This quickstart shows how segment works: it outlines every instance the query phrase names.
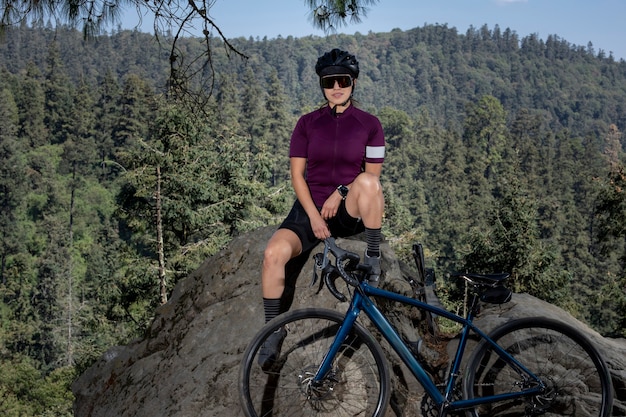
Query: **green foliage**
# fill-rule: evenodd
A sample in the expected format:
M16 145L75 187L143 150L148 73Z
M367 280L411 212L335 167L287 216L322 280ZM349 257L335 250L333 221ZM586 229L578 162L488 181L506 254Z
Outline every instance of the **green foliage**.
M161 302L160 281L163 277L165 292L238 234L281 221L295 197L289 182L288 143L297 116L318 106L321 96L313 67L316 57L330 47L323 38L236 39L231 41L251 57L244 65L216 49L211 62L218 74L212 96L197 102L182 101L165 91L167 66L149 35L121 30L87 44L70 28L46 29L8 29L7 42L0 44L0 230L0 390L9 415L70 415L69 381L113 345L126 343L149 327L155 307ZM382 176L386 201L384 234L403 261L409 262L412 243L423 243L429 267L435 269L441 298L451 303L463 292L445 279L447 273L469 269L479 272L510 272L513 287L558 304L607 335L624 336L626 239L622 139L620 131L626 127L623 103L626 96L626 64L550 36L545 42L532 35L520 40L512 30L473 28L462 35L450 28L438 25L388 33L333 37L335 45L356 53L363 68L355 92L359 105L380 117L389 144ZM183 50L194 53L198 40L182 39Z
M229 128L219 135L209 128L211 124L188 113L180 106L164 104L158 112L146 141L139 141L139 147L121 155L121 164L127 168L121 179L121 191L118 198L120 218L133 233L136 248L156 260L157 250L155 244L157 237L155 218L157 194L162 204L159 211L163 227L164 253L172 279L168 280L170 289L178 280L191 272L206 258L221 248L236 234L252 230L266 224L272 213L268 211L269 193L267 185L271 174L266 168L269 155L262 149L256 149L256 154L252 154L250 140L232 133Z
M351 23L359 23L362 17L366 16L368 5L377 3L377 0L308 0L307 3L310 10L310 19L314 26L326 31L333 30L345 25L348 21Z
M615 337L626 337L626 290L626 275L623 270L626 265L626 230L624 221L626 217L626 178L624 166L620 164L616 158L611 158L612 153L608 153L610 160L613 164L613 168L609 176L600 182L602 188L597 209L598 217L599 240L601 244L600 252L606 257L613 257L620 267L605 272L602 277L600 290L593 295L593 306L589 315L594 326L605 333Z
M72 405L73 397L70 390L71 383L76 376L73 368L63 367L56 369L46 376L42 377L41 372L36 369L32 361L26 357L18 356L11 361L0 361L0 394L2 399L0 405L4 416L11 417L34 416L72 416Z
M539 239L539 228L536 222L538 217L536 210L535 203L517 182L514 177L509 182L502 184L500 189L501 195L487 215L488 221L479 229L474 229L469 236L469 245L471 252L465 255L464 269L469 271L487 273L510 272L509 286L515 292L524 292L558 305L564 306L569 296L568 289L569 282L567 274L554 266L555 250Z

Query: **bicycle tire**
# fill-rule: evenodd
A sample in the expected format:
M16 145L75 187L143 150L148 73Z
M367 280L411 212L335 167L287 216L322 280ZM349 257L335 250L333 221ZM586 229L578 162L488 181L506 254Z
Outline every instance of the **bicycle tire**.
M264 326L249 344L242 358L239 379L239 387L242 409L247 417L269 417L346 416L380 417L384 416L390 395L389 369L382 349L373 336L357 322L334 361L333 370L322 386L312 390L308 383L317 370L329 348L345 316L335 311L325 309L307 308L284 313ZM266 338L276 330L282 328L288 330L279 357L271 371L265 373L257 362L258 352Z
M598 351L587 338L574 328L561 322L546 318L539 317L514 320L499 327L490 333L490 337L531 371L542 378L548 389L540 395L480 406L466 412L467 417L494 416L504 417L541 415L545 416L608 417L611 413L613 395L610 374L606 365ZM483 340L476 348L470 359L464 386L464 398L475 398L519 390L523 382L517 373L496 355L492 347Z

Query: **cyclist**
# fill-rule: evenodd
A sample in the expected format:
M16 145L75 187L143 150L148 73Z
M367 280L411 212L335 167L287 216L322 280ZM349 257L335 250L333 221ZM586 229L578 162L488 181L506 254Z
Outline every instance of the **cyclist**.
M270 239L265 249L262 273L262 291L266 323L289 308L293 297L292 288L285 288L286 277L297 276L309 253L321 240L331 236L344 237L365 232L367 247L363 260L371 266L370 284L377 285L381 274L380 255L381 228L384 205L383 191L379 180L385 152L384 134L380 122L375 116L355 107L353 97L354 90L359 73L359 64L354 55L338 49L334 49L318 58L315 68L326 103L320 108L301 117L292 134L289 151L291 179L297 198L289 214ZM265 370L271 366L279 354L286 331L281 329L269 337L259 352L259 363Z

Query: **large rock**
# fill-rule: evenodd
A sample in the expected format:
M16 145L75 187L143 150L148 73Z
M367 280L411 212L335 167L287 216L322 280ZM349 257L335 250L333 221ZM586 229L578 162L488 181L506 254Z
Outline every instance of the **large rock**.
M235 239L226 249L206 260L200 268L177 285L168 303L156 311L154 320L146 336L127 345L112 348L74 382L72 389L76 397L75 417L152 417L156 415L168 417L204 416L209 417L242 416L238 395L238 375L241 356L248 342L263 324L263 311L261 299L260 272L264 247L274 228L264 228ZM559 318L577 327L591 338L603 352L612 371L620 415L625 415L626 341L604 338L560 309L525 294L515 294L512 301L502 306L490 306L481 313L480 324L487 329L512 318L527 316L547 316ZM292 308L315 305L344 310L345 308L325 290L318 294L309 285L313 267L309 258L299 279ZM394 382L393 405L387 415L418 415L420 388L410 380L410 375L398 375ZM383 268L386 272L385 286L410 294L412 290L404 278L412 272L398 262L388 245L383 244ZM410 327L417 321L409 312L399 325L408 338L418 338L422 330ZM361 254L365 246L361 240L338 240L341 245ZM395 367L396 373L403 373L403 367Z

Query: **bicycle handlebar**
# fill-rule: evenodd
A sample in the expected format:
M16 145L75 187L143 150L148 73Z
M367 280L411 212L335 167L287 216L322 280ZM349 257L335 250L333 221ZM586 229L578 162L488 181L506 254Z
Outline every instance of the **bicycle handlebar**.
M366 270L368 267L359 263L360 259L358 254L345 250L337 246L333 237L324 240L324 252L316 254L314 258L316 270L322 271L323 277L320 281L318 292L322 289L324 282L332 295L340 301L346 301L347 299L336 287L335 282L337 278L341 277L348 285L355 286L359 286L359 279L349 272L357 270ZM329 257L330 252L335 258L335 265L333 265ZM311 285L314 285L317 279L317 275L315 271Z

